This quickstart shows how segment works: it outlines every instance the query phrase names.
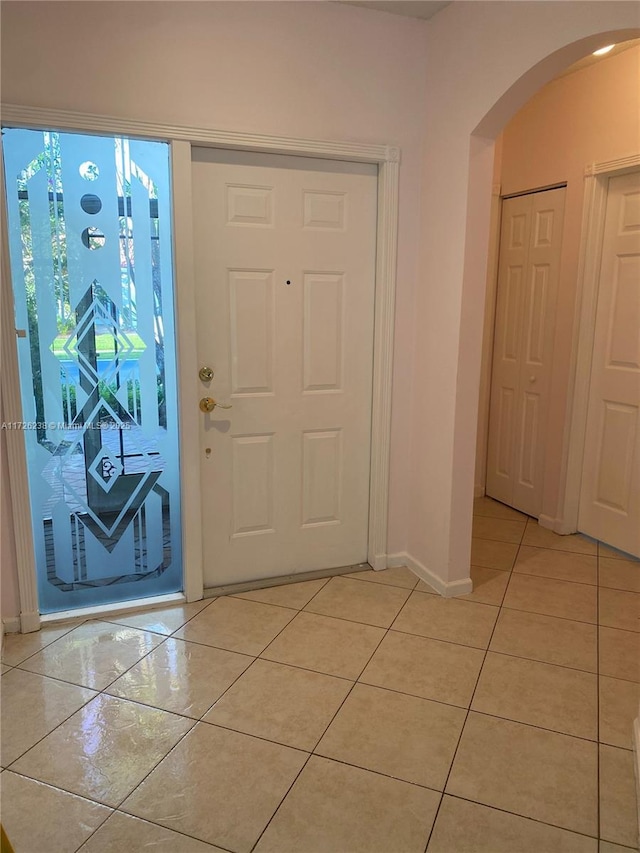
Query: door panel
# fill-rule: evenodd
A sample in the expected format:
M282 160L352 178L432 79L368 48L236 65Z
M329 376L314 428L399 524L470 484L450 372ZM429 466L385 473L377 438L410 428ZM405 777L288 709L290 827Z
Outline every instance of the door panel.
M609 181L599 285L578 525L579 530L629 553L640 556L640 209L640 172L613 178Z
M303 434L303 472L302 476L303 492L302 526L336 524L341 523L341 505L343 461L342 456L342 429L319 431L308 431Z
M534 516L539 516L542 493L548 400L550 386L556 299L560 260L564 204L564 189L557 189L504 200L501 234L489 428L486 494Z
M232 457L233 461L231 491L233 498L233 514L232 537L243 536L260 532L273 532L274 517L273 472L273 435L247 435L232 438Z
M201 416L202 487L205 536L205 587L364 562L367 557L377 180L374 167L295 158L193 149L193 183L199 360L215 370L212 383L200 385L202 392L233 407Z
M232 394L248 394L273 393L274 309L274 284L272 271L244 270L228 270L228 283L230 314L231 378Z
M304 305L304 378L303 389L305 393L331 390L336 391L342 390L342 362L343 342L342 338L343 292L343 274L330 274L306 273L303 277Z

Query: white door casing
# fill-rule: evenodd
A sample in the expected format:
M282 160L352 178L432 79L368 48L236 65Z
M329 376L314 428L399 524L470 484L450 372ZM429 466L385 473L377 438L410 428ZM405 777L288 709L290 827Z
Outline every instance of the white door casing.
M640 171L609 178L608 184L597 301L578 519L578 529L623 551L640 556Z
M379 570L387 566L387 529L395 295L397 252L400 149L390 145L297 138L150 122L126 118L2 103L3 122L15 127L47 127L52 129L117 133L134 137L171 140L173 185L175 262L178 285L176 292L179 352L179 390L183 517L183 549L185 568L185 596L189 602L201 599L203 586L202 534L199 467L198 421L192 417L198 401L197 371L198 365L195 342L196 310L194 289L191 188L191 147L201 145L256 152L270 152L378 165L378 202L371 472L368 562ZM21 630L37 630L40 622L35 589L35 563L29 535L18 535L18 577L21 595ZM11 499L15 518L24 520L19 529L30 533L30 510L23 441L16 441L11 455L19 461L19 471L12 479ZM19 401L19 383L14 351L12 359L4 358L3 385L4 400ZM2 312L4 341L12 340L13 330L9 312ZM8 406L4 414L12 420L22 419L19 403ZM122 608L144 606L145 601L131 601ZM106 608L92 608L92 615L99 615ZM3 249L3 263L9 262Z
M375 270L376 168L371 166L207 149L192 149L192 174L198 358L201 366L210 366L215 374L212 382L201 384L202 394L233 406L229 411L217 408L210 414L201 414L201 479L204 543L205 587L210 587L361 562L367 560Z
M548 405L552 367L556 301L560 266L565 190L559 188L505 199L503 203L491 386L486 491L488 495L536 517L540 514L543 484Z

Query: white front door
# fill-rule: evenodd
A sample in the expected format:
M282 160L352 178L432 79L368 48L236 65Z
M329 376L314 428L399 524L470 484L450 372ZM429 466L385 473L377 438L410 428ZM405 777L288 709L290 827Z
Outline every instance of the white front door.
M599 284L578 524L579 530L626 552L640 557L640 172L609 179Z
M201 394L233 407L200 415L205 588L366 561L368 530L377 182L375 166L199 148L193 149L192 161L198 357L201 366L213 369L213 380L201 383Z
M539 516L541 507L547 426L547 413L551 379L556 302L562 240L565 189L561 188L503 200L490 404L486 494L535 517Z

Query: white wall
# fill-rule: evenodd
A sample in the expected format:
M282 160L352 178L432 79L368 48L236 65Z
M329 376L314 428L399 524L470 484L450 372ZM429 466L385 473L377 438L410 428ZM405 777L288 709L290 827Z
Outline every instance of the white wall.
M494 137L515 111L560 69L603 43L598 34L638 27L638 5L626 2L480 2L454 2L427 23L331 3L4 3L2 11L2 88L5 101L178 123L303 136L396 143L403 149L393 425L390 551L406 550L447 582L468 577L477 406ZM488 138L469 141L475 129ZM582 38L584 45L561 49Z
M570 378L571 347L574 330L584 193L584 169L590 163L608 161L640 152L640 47L635 47L613 56L601 58L597 63L553 81L537 93L509 122L502 135L502 157L497 179L506 195L563 182L567 183L561 264L556 312L556 327L542 511L548 518L560 520L563 494L563 439L568 428L566 407Z
M329 3L94 2L2 3L2 98L4 102L135 118L155 122L324 139L396 144L402 149L400 192L398 278L391 465L390 551L403 551L406 539L408 459L414 293L418 264L420 159L424 127L426 22Z

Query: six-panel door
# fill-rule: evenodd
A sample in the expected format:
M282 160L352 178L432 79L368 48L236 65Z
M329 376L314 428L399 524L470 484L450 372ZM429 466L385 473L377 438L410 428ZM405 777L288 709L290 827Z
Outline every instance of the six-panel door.
M367 559L375 269L376 167L298 158L194 149L192 162L197 305L197 342L200 365L213 368L213 380L199 383L202 393L232 407L227 410L218 407L210 414L193 413L201 419L201 463L204 539L205 587L359 563Z
M599 282L597 309L578 525L579 530L629 553L640 556L640 172L610 178L609 182Z
M503 202L495 331L492 370L486 494L535 517L540 514L544 471L548 405L551 381L556 301L560 264L565 189L561 188L507 199Z

